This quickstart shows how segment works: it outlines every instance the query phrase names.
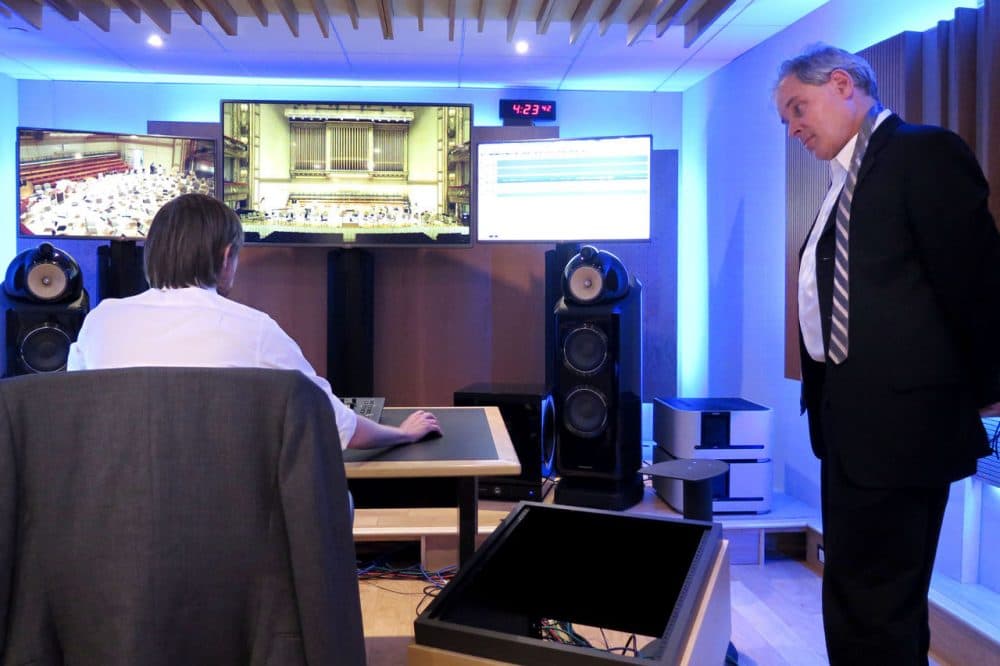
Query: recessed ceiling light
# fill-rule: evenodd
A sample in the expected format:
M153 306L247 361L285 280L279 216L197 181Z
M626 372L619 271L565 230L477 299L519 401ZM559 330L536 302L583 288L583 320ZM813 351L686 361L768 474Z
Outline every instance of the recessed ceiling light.
M523 40L519 40L515 45L515 49L517 53L522 55L527 53L529 49L529 45L527 41Z
M163 40L159 35L154 33L149 36L146 41L147 44L155 48L159 48L163 46Z

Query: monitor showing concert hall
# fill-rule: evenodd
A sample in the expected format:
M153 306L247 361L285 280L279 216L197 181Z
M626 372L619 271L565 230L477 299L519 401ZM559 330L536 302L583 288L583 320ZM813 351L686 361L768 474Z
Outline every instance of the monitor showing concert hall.
M221 198L241 215L247 242L288 245L375 246L389 245L468 246L471 242L470 190L472 185L470 147L473 106L466 104L291 102L223 100L222 110Z
M198 192L215 196L215 140L148 135L52 129L17 128L18 234L23 237L58 237L143 240L153 217L162 204L183 193Z

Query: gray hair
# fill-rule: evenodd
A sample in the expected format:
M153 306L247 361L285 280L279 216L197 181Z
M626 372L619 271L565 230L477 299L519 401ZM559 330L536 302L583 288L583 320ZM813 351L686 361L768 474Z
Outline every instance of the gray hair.
M795 75L799 81L807 84L822 85L829 81L834 70L842 70L850 76L855 86L859 88L876 101L879 101L877 82L875 74L871 66L864 58L827 44L818 43L806 47L802 54L783 62L778 71L777 85L790 75Z

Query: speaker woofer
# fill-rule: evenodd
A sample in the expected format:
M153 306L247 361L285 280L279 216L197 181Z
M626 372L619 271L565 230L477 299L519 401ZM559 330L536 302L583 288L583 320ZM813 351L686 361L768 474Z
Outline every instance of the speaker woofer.
M591 375L601 370L607 360L609 348L607 335L600 329L590 324L585 324L567 333L565 337L563 351L565 365L572 370L583 375Z
M609 406L607 399L601 392L592 387L583 386L575 389L566 396L563 407L563 421L566 428L577 435L584 438L592 438L600 436L604 432L608 422Z
M51 323L47 323L29 332L24 336L20 346L20 355L23 363L31 372L38 373L56 372L64 369L67 363L69 350L72 341L69 335L61 328Z

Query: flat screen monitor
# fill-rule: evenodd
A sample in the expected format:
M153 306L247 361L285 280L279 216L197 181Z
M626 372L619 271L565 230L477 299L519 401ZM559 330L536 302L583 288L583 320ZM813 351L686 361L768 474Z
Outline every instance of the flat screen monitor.
M470 216L472 106L468 104L442 104L223 100L221 105L223 144L221 174L222 199L240 214L248 242L266 244L352 246L470 246L472 221Z
M481 242L546 242L563 243L609 241L649 241L651 233L651 136L641 136L529 140L505 142L485 142L477 144L476 195L477 240Z
M19 236L140 240L144 239L153 216L164 203L183 193L198 192L215 196L215 140L208 139L21 127L17 129L17 215Z

